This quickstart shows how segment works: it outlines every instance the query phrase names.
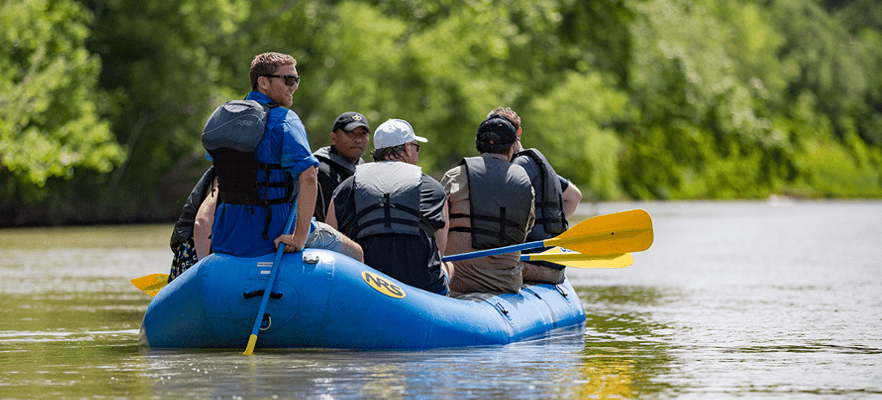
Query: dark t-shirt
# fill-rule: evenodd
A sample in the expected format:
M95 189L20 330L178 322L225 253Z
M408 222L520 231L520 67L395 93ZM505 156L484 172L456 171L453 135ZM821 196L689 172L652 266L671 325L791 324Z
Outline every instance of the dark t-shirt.
M428 288L444 280L440 269L442 256L433 235L429 235L426 231L420 230L420 235L396 234L391 233L368 236L355 241L363 248L365 264L406 284L420 288ZM423 173L421 179L419 211L432 224L434 229L444 228L446 222L443 214L446 198L443 188L438 181ZM347 235L354 225L355 208L353 184L354 180L351 176L341 183L334 192L333 198L339 231Z

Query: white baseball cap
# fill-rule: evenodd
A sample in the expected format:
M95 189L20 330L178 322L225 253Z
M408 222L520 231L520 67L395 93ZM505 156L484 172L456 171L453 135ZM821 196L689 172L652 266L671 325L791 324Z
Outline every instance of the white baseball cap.
M377 149L396 146L415 141L422 142L428 142L426 138L420 136L416 136L411 125L407 121L400 119L389 119L377 127L374 132L374 148Z

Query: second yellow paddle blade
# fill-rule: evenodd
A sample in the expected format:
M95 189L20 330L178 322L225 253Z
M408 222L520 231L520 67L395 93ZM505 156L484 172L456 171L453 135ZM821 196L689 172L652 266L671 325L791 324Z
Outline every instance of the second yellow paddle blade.
M626 268L634 263L633 257L628 253L624 254L600 256L588 255L570 251L566 251L558 247L555 247L541 253L522 255L522 258L528 258L528 260L539 260L546 261L573 268L590 269L605 269Z

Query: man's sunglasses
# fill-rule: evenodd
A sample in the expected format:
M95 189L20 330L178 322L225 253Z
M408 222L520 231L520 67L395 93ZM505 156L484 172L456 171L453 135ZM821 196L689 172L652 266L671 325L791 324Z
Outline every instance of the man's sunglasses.
M295 84L299 84L301 77L297 75L279 75L265 74L267 75L262 75L260 76L271 77L284 78L285 80L285 84L288 86L292 86Z

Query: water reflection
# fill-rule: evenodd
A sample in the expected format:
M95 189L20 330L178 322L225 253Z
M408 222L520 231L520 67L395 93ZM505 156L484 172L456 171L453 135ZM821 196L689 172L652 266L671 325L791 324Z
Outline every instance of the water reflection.
M653 287L627 286L602 286L598 287L581 287L576 290L586 306L587 331L583 362L583 372L586 382L580 391L580 398L633 398L674 389L671 384L659 383L658 376L669 373L672 360L666 338L670 335L672 327L653 321L653 315L647 311L647 307L659 306L671 301L672 292L665 292Z
M144 355L153 384L151 393L158 396L188 396L207 397L237 395L248 397L313 398L573 398L579 391L579 384L585 381L581 374L584 345L583 334L579 333L505 346L419 351L265 350L252 357L241 356L238 351L181 352L169 350L146 350Z

